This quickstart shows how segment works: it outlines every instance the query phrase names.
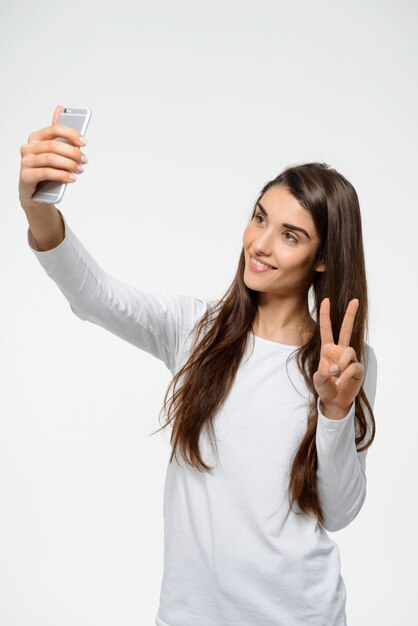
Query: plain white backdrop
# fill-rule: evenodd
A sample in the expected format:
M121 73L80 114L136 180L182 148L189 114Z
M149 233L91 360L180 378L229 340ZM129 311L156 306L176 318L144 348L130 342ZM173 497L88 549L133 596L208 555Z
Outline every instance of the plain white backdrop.
M362 511L349 527L331 535L340 547L349 626L413 626L418 623L415 565L417 558L417 379L417 158L418 122L416 2L216 0L209 2L70 1L66 2L2 3L0 16L1 120L0 176L2 197L0 219L1 304L0 417L0 625L5 626L152 626L157 608L163 567L163 487L170 450L168 431L147 436L159 427L158 415L171 374L160 361L72 313L64 297L39 264L27 243L27 221L18 199L19 149L31 132L49 125L56 105L91 107L92 113L85 150L90 162L58 206L79 238L105 270L139 288L221 298L233 278L251 208L263 185L288 165L312 161L328 162L352 182L360 198L370 299L370 342L378 358L378 382L375 409L377 433L367 459L368 494Z

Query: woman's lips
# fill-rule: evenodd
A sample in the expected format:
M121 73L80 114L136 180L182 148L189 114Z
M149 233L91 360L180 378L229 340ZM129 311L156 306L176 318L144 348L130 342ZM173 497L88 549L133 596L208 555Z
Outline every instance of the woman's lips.
M261 267L254 263L250 256L249 266L251 270L258 273L263 272L269 271L277 268L269 267Z

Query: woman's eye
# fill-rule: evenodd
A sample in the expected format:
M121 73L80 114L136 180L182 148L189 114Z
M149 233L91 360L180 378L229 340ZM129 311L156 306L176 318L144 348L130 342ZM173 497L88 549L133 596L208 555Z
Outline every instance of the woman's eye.
M296 237L291 233L289 232L283 233L286 235L289 235L293 238L290 240L287 241L291 241L291 240L297 243L298 241Z
M291 238L286 240L296 243L298 243L298 239L290 232L288 231L283 234L285 235L290 235ZM257 221L259 217L263 221L264 219L264 217L260 214L255 214L253 218ZM256 222L259 223L261 223L260 222Z

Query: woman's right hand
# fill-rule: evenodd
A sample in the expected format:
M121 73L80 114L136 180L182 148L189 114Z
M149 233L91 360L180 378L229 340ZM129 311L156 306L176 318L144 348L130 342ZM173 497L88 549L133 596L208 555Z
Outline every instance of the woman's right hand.
M21 146L20 150L21 156L21 166L19 182L19 197L22 208L26 206L42 206L42 204L31 200L39 182L45 180L54 180L66 183L76 182L77 178L71 179L72 174L76 176L83 170L78 169L88 160L79 148L85 144L79 140L80 132L66 125L58 124L59 115L64 107L59 104L55 110L51 126L32 132L28 138L28 143ZM70 141L72 145L55 139L62 136Z

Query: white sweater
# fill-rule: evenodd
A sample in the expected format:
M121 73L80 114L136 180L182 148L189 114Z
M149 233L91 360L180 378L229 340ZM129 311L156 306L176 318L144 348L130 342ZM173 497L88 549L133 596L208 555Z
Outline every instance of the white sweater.
M250 335L247 349L230 392L214 423L220 462L216 460L205 433L201 437L202 456L215 470L203 474L186 464L178 451L178 459L168 463L164 495L164 570L156 626L346 626L346 589L340 572L341 564L338 546L326 532L341 530L352 522L362 507L366 494L366 451L357 452L355 444L355 403L343 420L330 420L319 411L316 439L318 461L317 478L319 496L325 515L324 526L289 509L287 491L291 458L305 432L309 392L296 365L294 347ZM64 216L65 238L59 245L49 251L39 251L28 228L28 243L46 272L57 285L78 317L98 325L163 361L173 375L187 359L193 336L187 333L213 301L171 293L146 292L117 279L101 268L70 228ZM370 403L374 406L378 365L373 349L367 345L365 391Z

